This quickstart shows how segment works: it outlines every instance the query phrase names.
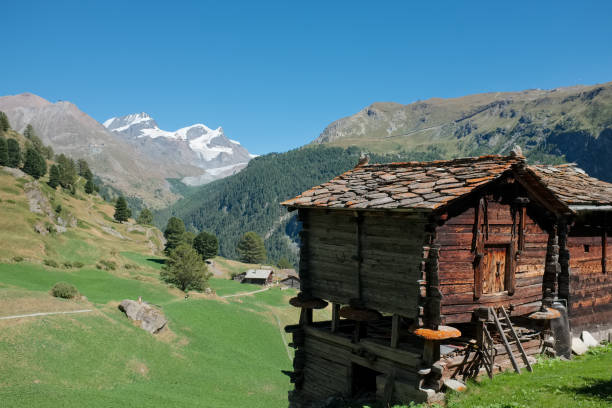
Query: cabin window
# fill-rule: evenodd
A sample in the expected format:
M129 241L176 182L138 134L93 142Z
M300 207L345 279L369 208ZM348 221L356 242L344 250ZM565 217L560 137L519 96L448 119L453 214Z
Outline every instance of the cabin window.
M352 366L352 396L362 398L375 397L377 389L377 377L383 373L381 373L369 368L353 363Z
M583 244L584 250L585 254L586 253L590 252L590 245L586 244L584 246Z
M509 260L509 245L486 245L483 259L481 280L482 278L482 294L490 294L502 292L508 290L505 283L509 281L507 274L514 273L509 266L507 261Z

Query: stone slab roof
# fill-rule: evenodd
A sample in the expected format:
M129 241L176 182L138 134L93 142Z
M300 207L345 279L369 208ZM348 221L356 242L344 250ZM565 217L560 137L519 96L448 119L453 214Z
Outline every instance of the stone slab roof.
M481 156L481 157L429 162L411 162L363 165L350 170L328 182L315 187L290 200L284 201L282 205L293 207L320 207L362 209L366 208L377 209L391 209L395 208L432 210L470 192L475 188L489 182L508 170L523 159L512 156Z
M574 163L554 166L540 165L527 166L537 177L542 184L554 194L556 198L570 208L575 210L579 210L581 206L604 206L612 204L612 184L600 180L589 176L585 171L577 167L578 166Z
M428 162L411 162L363 165L354 168L327 182L312 188L291 199L284 201L282 205L295 208L379 209L406 209L428 211L440 208L484 185L500 177L504 172L518 168L522 169L517 175L526 171L531 176L529 182L538 184L538 188L547 190L548 194L560 207L578 209L577 205L612 205L612 185L588 176L584 171L571 164L552 166L538 165L526 166L524 157L513 155L508 156L490 155L480 157Z
M256 269L249 269L246 273L245 278L248 279L268 279L268 278L273 272L272 270Z

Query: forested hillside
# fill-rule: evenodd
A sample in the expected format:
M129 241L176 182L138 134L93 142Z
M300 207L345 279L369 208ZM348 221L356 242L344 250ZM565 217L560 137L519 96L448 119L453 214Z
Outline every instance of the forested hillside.
M291 241L297 239L298 227L294 216L278 204L282 201L294 196L306 189L323 182L355 166L358 162L361 150L354 147L346 149L335 147L316 146L298 149L283 153L273 153L253 159L245 169L236 175L214 182L195 190L180 191L187 196L169 209L156 213L156 224L162 228L172 214L183 219L188 228L199 230L205 229L215 233L219 239L221 256L237 258L236 245L241 235L248 231L255 231L265 238L269 261L277 261L284 257L295 263L297 259L297 247ZM385 162L403 160L434 160L441 156L434 148L427 151L407 154L383 155L371 155L371 162Z
M241 234L252 229L264 237L270 261L276 261L285 256L294 263L297 258L295 241L298 229L294 218L279 206L280 202L354 167L361 151L371 152L371 162L444 159L487 154L507 154L514 144L520 145L530 163L560 163L567 160L574 161L591 175L607 181L612 179L612 163L608 159L612 146L612 84L505 93L490 93L451 99L436 99L405 105L390 103L376 103L349 117L341 119L329 125L312 145L285 153L265 155L254 160L241 173L198 189L179 188L175 192L185 197L169 209L159 212L157 218L161 227L171 214L183 218L190 229L209 229L219 236L221 255L236 258L235 246Z

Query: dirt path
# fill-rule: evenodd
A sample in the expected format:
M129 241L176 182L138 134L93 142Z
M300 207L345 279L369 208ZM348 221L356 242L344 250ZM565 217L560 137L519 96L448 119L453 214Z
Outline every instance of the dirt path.
M285 337L283 328L280 319L273 311L269 312L273 315L277 323L284 346L287 352L288 357L290 362L293 361L293 360L289 346Z
M262 292L269 290L272 287L266 287L262 289L249 292L243 292L227 295L220 296L223 298L228 298L233 297L244 296Z
M52 315L65 314L84 313L94 311L91 309L85 309L83 310L70 311L56 312L45 312L29 314L19 315L8 316L0 317L0 320L17 319L17 318L34 317Z

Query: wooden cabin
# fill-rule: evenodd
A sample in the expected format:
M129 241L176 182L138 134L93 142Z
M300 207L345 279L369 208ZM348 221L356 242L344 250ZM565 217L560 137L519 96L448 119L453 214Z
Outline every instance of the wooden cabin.
M288 287L286 288L300 289L300 281L299 277L292 275L290 275L285 278L280 280L279 283L283 286Z
M273 276L274 274L272 270L262 269L249 269L246 273L242 282L243 283L257 284L264 285L273 284Z
M460 329L463 345L476 337L479 317L486 308L504 306L515 323L541 309L545 296L566 306L570 329L575 333L588 328L598 335L612 329L612 280L608 258L608 214L612 209L612 185L590 177L574 165L528 165L520 153L507 156L486 156L445 161L380 164L363 164L284 203L291 211L296 210L302 224L300 262L301 294L291 302L302 309L300 323L285 329L293 334L292 346L296 348L293 372L288 373L296 388L289 393L290 407L305 407L332 396L357 397L369 392L377 401L430 401L440 389L440 379L452 370L451 359L444 360L440 353L441 343L416 334L423 329L437 333L445 324ZM332 320L313 321L312 309L324 306L331 302ZM539 351L538 343L522 343L529 354Z

